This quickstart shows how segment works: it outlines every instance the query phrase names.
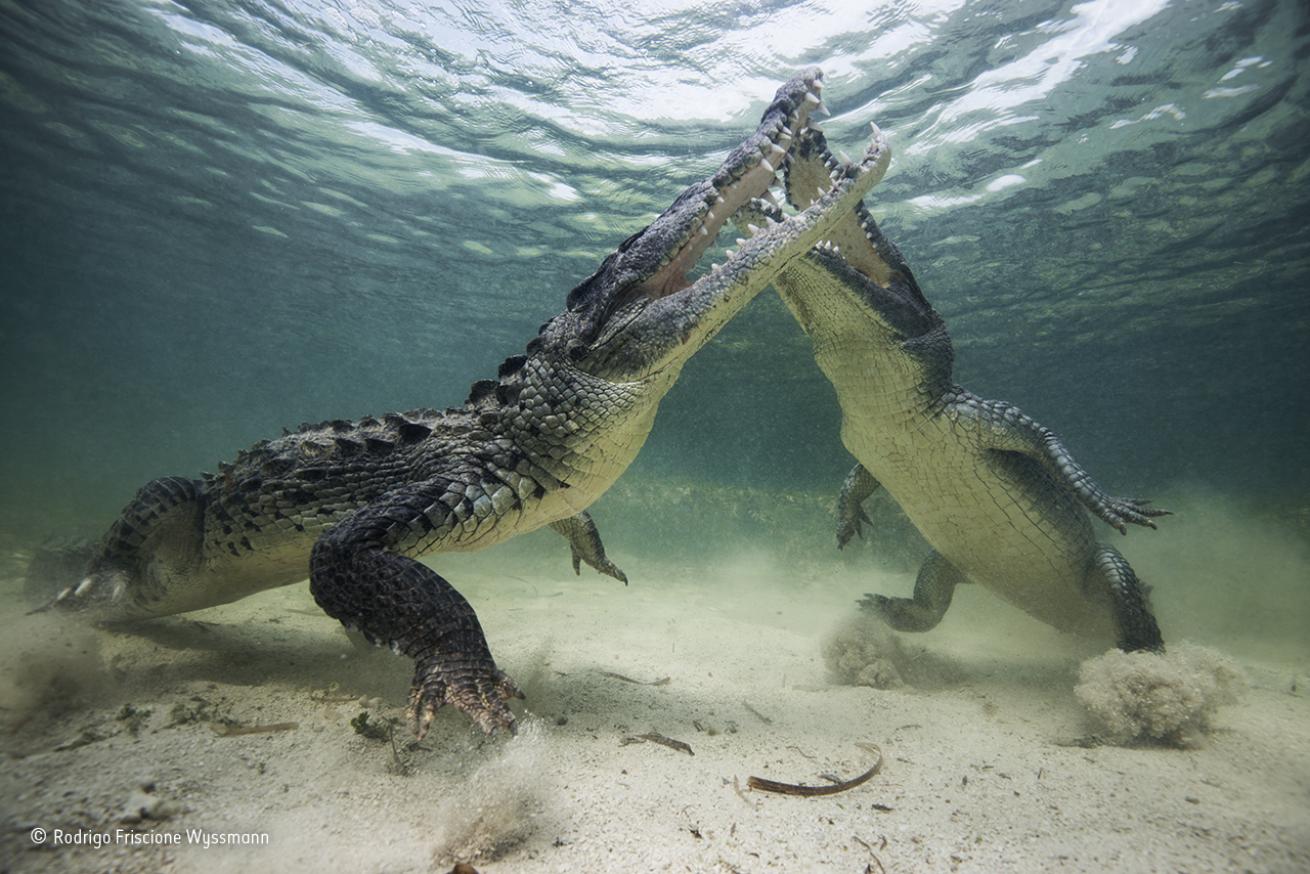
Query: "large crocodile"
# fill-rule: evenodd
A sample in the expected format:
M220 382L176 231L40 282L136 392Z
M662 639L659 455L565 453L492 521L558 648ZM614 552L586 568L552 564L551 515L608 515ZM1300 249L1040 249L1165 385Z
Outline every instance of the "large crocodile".
M447 581L414 557L435 552L478 549L549 524L569 538L575 560L623 578L607 557L585 509L615 481L643 446L660 401L686 362L791 259L804 253L880 178L887 156L883 140L873 141L859 168L812 207L751 240L693 282L687 277L730 216L747 200L767 193L797 131L820 103L821 73L813 69L787 82L777 93L753 134L731 152L715 174L689 187L649 226L631 236L568 296L567 309L544 324L524 353L504 360L496 379L476 382L464 407L325 422L252 446L214 476L158 479L144 486L106 534L84 580L59 595L57 607L86 609L102 620L133 619L195 610L310 577L312 595L329 616L416 661L410 705L420 738L443 703L462 710L487 732L515 725L507 700L522 693L496 666L472 607Z
M843 217L816 250L790 263L774 284L813 344L815 360L836 390L843 417L841 439L858 462L843 485L838 504L838 546L842 546L869 521L860 504L880 486L888 491L934 549L920 568L911 599L868 594L861 604L900 631L925 631L939 623L958 584L974 580L1037 618L1060 629L1091 636L1114 636L1120 648L1158 650L1164 647L1143 586L1117 549L1097 542L1087 510L1126 534L1126 523L1155 527L1151 518L1167 513L1140 500L1111 497L1075 462L1056 435L1004 401L983 400L953 382L953 349L944 323L926 299L902 256L861 204ZM810 127L799 134L786 166L786 199L799 209L811 205L848 172L831 156L821 133ZM773 205L758 200L742 212L739 222L782 217Z

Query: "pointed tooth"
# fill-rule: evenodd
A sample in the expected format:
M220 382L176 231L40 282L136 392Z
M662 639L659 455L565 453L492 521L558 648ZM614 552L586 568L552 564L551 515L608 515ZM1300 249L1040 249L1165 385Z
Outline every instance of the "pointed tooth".
M804 99L805 104L813 107L822 106L822 99L816 94L808 91Z
M760 166L766 167L768 171L775 174L778 168L767 159L762 158L760 160Z
M743 246L748 241L743 238L736 238L735 244L739 247Z
M699 234L702 236L708 236L708 229L702 225L699 229Z
M761 229L753 223L747 223L747 229L752 236L758 233Z
M765 201L774 207L781 208L781 207L774 193L770 190L766 190L760 199Z
M783 156L787 153L787 149L775 143L771 149L770 158L775 161Z
M831 113L826 104L820 103L813 111L821 117L830 117Z
M736 254L734 250L729 249L725 253L725 257L729 259L733 258Z
M780 131L783 136L790 138L793 136L793 131L785 124L781 127Z
M848 165L852 163L851 159L847 153L843 150L839 150L838 153L843 163Z
M724 198L723 198L721 194L717 194L715 200L715 205L720 205L726 202Z

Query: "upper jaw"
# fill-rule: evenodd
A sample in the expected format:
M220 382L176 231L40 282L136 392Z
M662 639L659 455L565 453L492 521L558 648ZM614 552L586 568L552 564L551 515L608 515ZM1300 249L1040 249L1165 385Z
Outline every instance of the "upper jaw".
M803 259L807 264L823 270L829 278L846 287L855 298L866 303L881 323L904 339L921 335L941 326L940 318L923 295L899 251L885 238L874 219L860 202L849 215L832 226L828 234ZM798 130L786 167L784 189L789 206L803 210L825 194L847 170L849 159L838 160L829 149L824 134L812 126ZM786 219L778 205L756 198L735 217L739 227L751 234L757 226Z
M641 297L652 300L676 293L689 285L687 275L713 243L727 220L752 199L766 196L793 145L795 132L804 127L813 111L821 110L822 72L812 68L788 81L778 90L756 130L730 153L716 172L710 177L686 189L664 213L630 243L620 256L622 270L634 279L617 305Z

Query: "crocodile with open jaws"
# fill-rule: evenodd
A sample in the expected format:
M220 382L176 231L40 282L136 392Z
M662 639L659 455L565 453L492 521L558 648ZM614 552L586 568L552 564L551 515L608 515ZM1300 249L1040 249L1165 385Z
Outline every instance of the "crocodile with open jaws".
M927 631L940 621L958 584L975 581L1037 618L1061 630L1114 640L1124 650L1163 650L1163 643L1143 586L1117 549L1097 542L1087 510L1126 534L1127 522L1155 528L1152 518L1168 513L1141 500L1116 498L1106 493L1072 458L1057 436L1006 402L980 399L952 381L953 351L944 323L926 299L897 247L884 237L862 203L844 215L817 249L787 265L773 283L812 343L816 362L836 390L842 413L842 441L858 462L843 484L838 503L838 546L844 546L869 521L860 504L880 486L892 495L934 550L921 566L911 599L868 594L860 604L901 631ZM804 209L851 171L831 156L821 131L801 130L786 163L786 193L789 204ZM762 218L782 218L774 205L757 199L739 214L738 223L751 232Z
M102 621L128 620L196 610L310 577L311 592L326 614L416 662L410 706L420 738L443 703L459 708L486 732L515 726L508 700L523 694L495 664L473 608L449 583L415 557L433 552L478 549L549 524L570 539L574 559L623 579L607 557L585 509L623 473L648 436L658 405L689 357L706 343L793 258L802 255L880 178L888 160L884 140L874 139L858 168L811 208L748 241L694 281L687 277L730 216L749 199L766 194L798 131L821 105L821 72L811 69L782 85L755 130L710 177L689 187L649 226L625 240L588 279L569 292L566 310L545 323L525 351L504 361L495 380L478 381L463 407L327 422L251 446L215 476L157 479L144 486L107 532L82 582L58 595L55 606L86 610Z

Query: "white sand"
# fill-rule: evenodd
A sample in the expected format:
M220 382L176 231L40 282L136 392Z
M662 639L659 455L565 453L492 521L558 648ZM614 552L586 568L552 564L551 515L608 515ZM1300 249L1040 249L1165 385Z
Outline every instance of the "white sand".
M863 591L905 592L913 578L826 565L799 579L780 562L722 562L706 568L651 567L616 556L634 581L630 588L592 574L573 578L556 539L540 538L538 561L510 568L492 554L443 558L439 566L475 604L498 661L529 693L518 737L483 740L459 713L444 713L420 751L400 751L412 773L397 774L390 744L360 737L350 725L361 705L314 699L381 696L373 717L401 716L410 666L385 652L357 652L334 622L318 614L303 584L151 627L146 636L80 631L11 610L2 617L5 716L21 725L3 738L8 757L0 781L4 827L0 869L16 871L248 871L448 871L457 856L484 872L719 871L1081 871L1310 871L1310 709L1303 666L1240 657L1253 683L1240 706L1220 709L1200 747L1184 749L1067 746L1089 730L1073 692L1080 660L1092 654L970 587L962 591L940 629L912 638L939 672L937 687L886 691L830 684L820 652L821 640ZM34 828L186 834L186 830L268 834L267 846L33 847ZM818 784L826 772L849 778L872 764L857 742L877 743L886 755L882 773L857 789L821 799L779 796L746 790L749 775ZM292 731L218 737L206 719L264 724L295 721ZM649 731L686 741L696 754L621 739ZM61 716L33 707L53 686L69 705ZM127 806L164 818L119 824ZM607 671L646 681L669 677L666 685L638 685L605 675ZM124 705L144 714L134 735ZM78 738L102 738L71 749L54 750Z

